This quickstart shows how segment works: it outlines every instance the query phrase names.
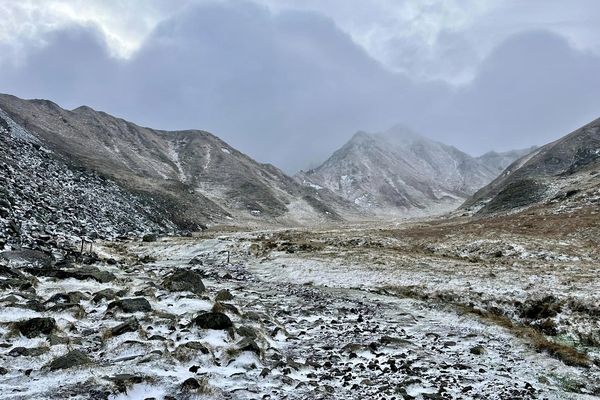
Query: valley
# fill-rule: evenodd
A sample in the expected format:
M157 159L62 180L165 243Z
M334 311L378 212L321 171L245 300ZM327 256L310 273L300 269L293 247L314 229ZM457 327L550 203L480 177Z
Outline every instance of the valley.
M454 398L591 399L600 394L600 358L598 330L598 219L584 213L572 215L578 231L556 230L553 219L538 215L525 216L519 225L513 221L478 223L459 218L447 220L418 220L385 226L346 226L335 228L287 229L248 231L222 227L193 236L97 243L95 257L50 269L29 268L24 275L11 277L31 284L31 289L2 288L2 346L13 349L0 355L4 367L0 388L5 398L96 398L119 399L156 398L290 399L365 398L430 399ZM14 319L54 318L50 338L14 335ZM56 369L56 360L76 347L86 354L74 369ZM224 313L230 322L218 327L216 320L202 321L202 314ZM554 232L544 241L535 238L542 232ZM188 286L201 278L202 287ZM184 280L176 286L178 271ZM48 272L67 269L71 274Z

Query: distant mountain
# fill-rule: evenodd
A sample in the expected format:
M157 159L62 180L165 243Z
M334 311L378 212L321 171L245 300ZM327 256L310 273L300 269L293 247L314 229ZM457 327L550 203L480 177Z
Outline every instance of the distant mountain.
M156 203L165 204L173 221L180 227L197 228L200 224L233 221L299 223L340 220L342 214L353 214L354 206L328 191L317 191L300 185L272 165L258 163L208 132L192 130L170 132L145 128L84 106L68 111L47 100L24 100L8 95L0 95L0 108L14 121L34 136L45 146L75 165L87 168L113 180L132 193L155 199Z
M514 162L495 180L481 189L465 202L462 208L480 214L486 214L513 211L537 205L547 205L557 210L561 209L582 207L588 205L600 206L600 118L564 137L540 148Z
M423 137L402 126L397 126L383 133L373 134L359 132L319 167L296 175L296 180L307 186L318 189L328 189L361 207L380 214L392 214L403 213L408 215L431 214L447 211L455 208L476 191L496 177L498 169L493 165L510 159L510 154L503 155L499 161L490 155L481 159L475 158L453 147ZM492 165L488 167L485 163L493 159Z
M505 152L499 152L491 151L486 153L481 156L477 157L483 164L496 173L496 177L502 172L511 164L516 160L532 152L537 149L537 146L533 146L525 149L514 150Z

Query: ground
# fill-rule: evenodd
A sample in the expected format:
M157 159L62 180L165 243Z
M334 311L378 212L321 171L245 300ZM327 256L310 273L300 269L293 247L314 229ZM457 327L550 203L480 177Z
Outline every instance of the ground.
M54 398L99 398L122 399L166 398L281 399L520 399L590 399L600 396L600 292L597 214L580 212L559 226L554 216L534 213L499 219L476 220L458 219L347 226L337 228L251 231L215 230L195 237L163 238L151 243L134 240L99 244L96 268L114 274L115 279L102 283L90 280L39 276L28 293L6 287L1 294L0 326L3 348L0 363L7 370L0 377L0 399ZM174 268L199 272L206 289L204 293L173 292L162 283ZM57 325L53 336L67 339L67 343L42 335L30 339L14 331L14 322L40 316L55 318ZM78 291L83 295L76 305L55 307L52 302L36 310L16 306L7 299L10 295L47 302L54 294ZM110 300L92 298L103 289L111 289L120 298L146 298L151 309L129 313L109 309ZM202 329L193 322L198 315L210 310L226 313L234 327L227 330ZM88 354L90 362L69 370L50 371L48 363L74 349ZM139 323L121 334L111 334L112 328L133 318ZM42 354L8 355L16 347L44 349Z

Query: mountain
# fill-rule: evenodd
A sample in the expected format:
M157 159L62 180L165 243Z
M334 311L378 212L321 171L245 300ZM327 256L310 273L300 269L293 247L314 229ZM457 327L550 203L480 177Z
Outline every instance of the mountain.
M89 170L74 167L58 155L43 147L42 143L0 110L0 251L7 246L12 249L23 247L50 252L53 248L68 248L83 235L90 237L111 238L129 234L140 235L147 232L172 232L175 228L165 209L150 199L132 194L113 182Z
M484 160L476 159L453 147L423 137L402 126L397 126L383 133L371 134L360 132L356 134L319 167L296 175L296 180L307 186L318 189L328 189L364 208L380 214L394 214L401 212L408 215L431 214L450 210L458 206L468 197L496 177L495 167L488 167ZM503 156L510 159L510 153Z
M146 128L85 106L68 111L47 100L24 100L8 95L0 95L0 108L17 124L30 133L46 147L75 165L95 171L100 175L111 179L133 194L152 199L168 210L169 218L182 228L195 229L204 224L236 221L282 223L299 223L341 220L341 214L353 214L353 205L327 191L317 191L300 185L272 165L258 163L208 132L196 130L166 131Z
M556 141L543 146L513 163L495 180L477 192L463 204L462 208L480 214L514 211L536 205L546 205L556 210L562 210L600 204L600 118Z
M507 167L515 161L537 149L537 146L533 146L529 148L515 150L504 152L499 152L491 151L486 153L480 156L476 158L483 163L487 167L496 173L496 176L500 175Z

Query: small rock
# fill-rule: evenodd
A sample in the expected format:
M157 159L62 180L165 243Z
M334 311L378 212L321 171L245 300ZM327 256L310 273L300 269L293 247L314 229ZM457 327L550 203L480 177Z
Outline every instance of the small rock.
M59 357L52 361L49 365L49 370L55 370L66 369L91 363L91 361L86 354L78 350L73 350L63 356Z
M117 308L127 313L144 312L148 312L152 310L151 306L147 299L143 298L131 298L127 299L123 299L114 301L109 304L107 309L109 310Z
M142 239L143 242L154 242L157 240L157 236L154 234L147 234L143 236Z
M223 289L216 293L215 300L217 302L228 301L233 300L233 296L230 292L230 291L226 289Z
M203 329L222 330L226 330L233 327L233 323L228 316L222 313L218 312L206 312L199 315L194 319L194 323Z
M10 356L15 357L22 356L31 357L35 357L43 354L49 351L49 349L44 347L32 348L19 347L15 347L7 354Z
M485 352L485 348L482 346L478 345L478 346L473 347L470 349L470 353L476 355L483 355Z
M117 336L130 332L134 332L138 330L140 326L136 318L129 318L129 319L122 323L110 329L110 332L112 336Z

